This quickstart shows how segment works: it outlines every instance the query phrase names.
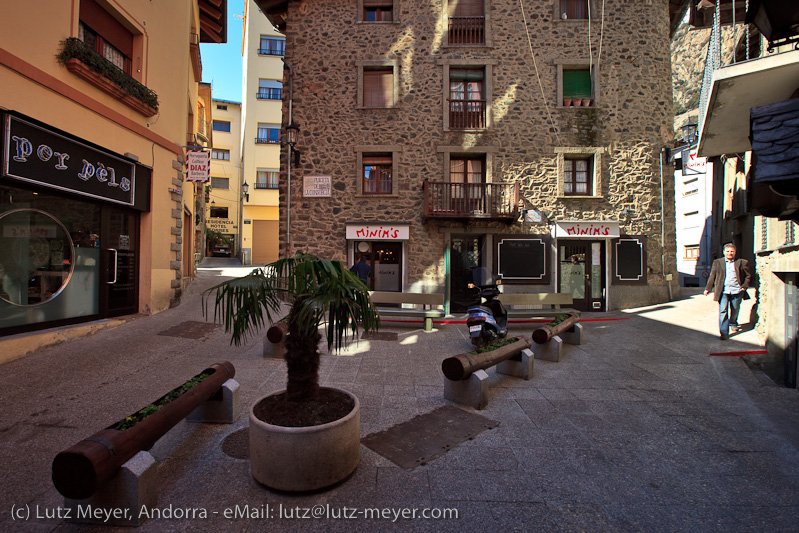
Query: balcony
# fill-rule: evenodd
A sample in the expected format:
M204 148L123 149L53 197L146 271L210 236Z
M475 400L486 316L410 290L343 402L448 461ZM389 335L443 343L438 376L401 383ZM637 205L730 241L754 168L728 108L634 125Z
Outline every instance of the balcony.
M449 128L455 130L478 130L486 128L486 100L450 100L450 105Z
M425 180L423 185L424 195L424 216L428 218L447 219L493 219L514 222L519 217L518 208L519 193L516 183L469 183L435 182Z
M449 17L448 44L453 45L483 45L485 42L485 19L482 15L478 17Z
M275 138L261 137L256 137L255 140L255 144L280 144L280 140Z
M276 88L272 88L270 89L263 89L259 90L256 94L256 98L259 100L282 100L282 89Z

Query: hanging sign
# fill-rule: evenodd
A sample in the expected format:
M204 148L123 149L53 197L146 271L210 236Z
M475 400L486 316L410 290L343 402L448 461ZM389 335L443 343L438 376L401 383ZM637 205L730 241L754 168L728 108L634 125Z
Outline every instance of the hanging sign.
M553 227L552 238L618 238L620 235L619 222L609 221L558 221Z
M697 156L697 149L687 150L682 152L683 164L683 175L702 174L706 174L706 168L707 158Z
M208 182L210 179L210 151L195 150L191 150L187 152L186 163L186 181L191 182Z

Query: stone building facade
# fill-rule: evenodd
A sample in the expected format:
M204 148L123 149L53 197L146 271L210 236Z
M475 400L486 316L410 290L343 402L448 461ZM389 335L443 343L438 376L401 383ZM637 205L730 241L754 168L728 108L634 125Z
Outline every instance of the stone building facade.
M373 267L372 289L445 293L451 310L462 310L471 297L466 287L474 267L488 267L502 279L506 292L571 292L579 309L601 311L666 301L677 288L675 258L673 175L665 148L673 136L668 0L606 3L604 12L594 3L555 0L416 1L412 0L257 0L259 7L286 37L286 60L293 70L293 100L284 99L284 125L290 108L301 131L295 148L302 154L298 166L293 166L291 180L281 174L280 223L281 255L302 251L349 262L364 254Z

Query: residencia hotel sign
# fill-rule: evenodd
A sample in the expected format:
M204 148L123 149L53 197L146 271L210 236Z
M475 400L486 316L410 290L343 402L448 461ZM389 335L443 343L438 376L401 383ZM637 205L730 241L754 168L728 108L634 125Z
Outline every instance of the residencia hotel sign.
M557 221L552 230L552 238L593 238L597 239L614 238L618 238L620 234L619 222L611 221Z
M134 206L135 190L135 164L112 154L87 145L12 115L6 115L3 172L6 177L129 206Z

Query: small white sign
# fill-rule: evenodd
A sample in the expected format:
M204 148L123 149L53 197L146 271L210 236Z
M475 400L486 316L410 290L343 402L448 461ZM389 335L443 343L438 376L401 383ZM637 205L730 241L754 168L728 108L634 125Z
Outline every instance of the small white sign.
M303 176L303 197L331 197L331 188L332 176L328 175L321 176Z
M683 174L706 174L706 168L707 158L697 156L697 149L683 152Z
M208 182L210 179L210 151L191 150L187 152L186 163L186 181L191 182Z

